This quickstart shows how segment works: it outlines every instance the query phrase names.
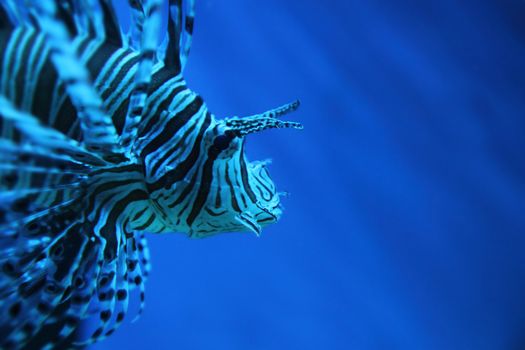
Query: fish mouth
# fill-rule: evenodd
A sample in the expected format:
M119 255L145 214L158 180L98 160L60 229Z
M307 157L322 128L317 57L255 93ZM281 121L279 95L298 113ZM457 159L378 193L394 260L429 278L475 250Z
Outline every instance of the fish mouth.
M283 208L280 202L279 202L272 207L266 207L260 204L261 203L256 203L257 207L262 211L256 215L257 219L256 217L257 222L262 223L277 222L280 218L282 214L283 210ZM265 215L265 217L260 219L257 217L264 215Z

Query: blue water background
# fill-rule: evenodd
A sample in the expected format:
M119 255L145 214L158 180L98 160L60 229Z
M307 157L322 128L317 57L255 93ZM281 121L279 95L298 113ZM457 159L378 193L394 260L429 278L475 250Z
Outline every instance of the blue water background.
M524 1L335 0L331 1L297 0L198 0L194 42L186 74L189 85L203 96L216 116L249 115L300 97L303 103L300 111L288 118L303 121L305 131L277 130L249 137L247 151L250 160L273 158L271 172L279 189L291 192L282 221L264 230L261 239L249 234L229 234L203 240L190 240L181 235L149 236L154 270L147 284L147 309L138 323L127 323L113 336L92 349L262 350L267 349L488 349L517 350L525 348L525 20Z

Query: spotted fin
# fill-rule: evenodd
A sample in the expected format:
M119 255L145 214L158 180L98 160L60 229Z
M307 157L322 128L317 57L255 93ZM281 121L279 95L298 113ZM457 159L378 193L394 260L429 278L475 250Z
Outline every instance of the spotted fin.
M18 111L4 98L0 96L0 121L2 125L10 124L18 136L14 138L0 137L0 313L9 317L3 318L0 330L0 348L7 348L24 343L40 332L45 332L45 326L56 318L55 310L67 300L71 294L73 277L80 267L90 262L81 259L92 234L83 214L84 182L90 172L106 164L104 160L62 134L41 124L34 116Z
M57 131L41 124L34 116L19 111L0 95L0 122L4 125L9 123L18 136L13 138L0 137L0 314L10 316L0 324L0 348L8 348L14 344L22 344L38 335L49 336L46 331L59 321L61 329L51 338L45 348L52 349L71 334L83 318L97 317L100 325L88 342L93 342L111 333L122 321L127 310L129 283L130 278L141 290L141 310L143 307L143 275L145 271L139 266L132 273L127 260L139 261L140 256L136 241L141 240L140 236L127 242L134 236L125 233L124 224L119 224L113 229L109 227L97 228L97 222L90 221L86 203L92 202L87 184L90 177L111 165L98 154L87 150L80 144ZM119 242L115 252L107 254L113 240Z
M64 206L58 206L45 213L38 215L28 216L25 221L15 223L3 229L0 246L3 252L0 292L2 299L0 306L0 312L4 315L9 315L9 319L2 323L1 341L2 347L9 348L10 344L16 344L28 339L34 335L52 315L53 311L69 294L73 274L82 262L81 257L88 238L83 229L83 224L73 201Z

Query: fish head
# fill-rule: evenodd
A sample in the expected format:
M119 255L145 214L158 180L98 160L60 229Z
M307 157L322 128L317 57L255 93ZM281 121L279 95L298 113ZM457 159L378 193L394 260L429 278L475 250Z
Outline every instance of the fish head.
M248 162L245 152L246 136L268 129L277 128L303 128L300 123L284 121L276 118L284 113L297 108L298 103L281 107L274 114L267 112L263 114L245 118L233 117L218 121L206 134L204 142L206 153L203 158L202 171L199 184L207 198L199 198L203 202L198 204L199 214L191 219L191 237L205 237L224 232L251 232L259 236L263 227L278 221L282 214L281 197L286 193L277 190L268 170L269 160Z

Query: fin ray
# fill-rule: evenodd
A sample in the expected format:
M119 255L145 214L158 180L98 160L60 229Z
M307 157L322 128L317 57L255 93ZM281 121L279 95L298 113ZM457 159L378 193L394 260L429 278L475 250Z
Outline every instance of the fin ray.
M48 43L51 49L51 59L57 71L59 77L64 81L68 95L76 109L80 122L84 143L87 149L110 159L115 163L121 162L123 152L118 142L118 136L112 120L104 111L100 97L89 80L89 73L85 65L78 64L79 60L70 41L69 35L63 23L56 19L56 4L50 0L40 0L31 2L33 7L38 15L37 19L42 31L46 35Z

